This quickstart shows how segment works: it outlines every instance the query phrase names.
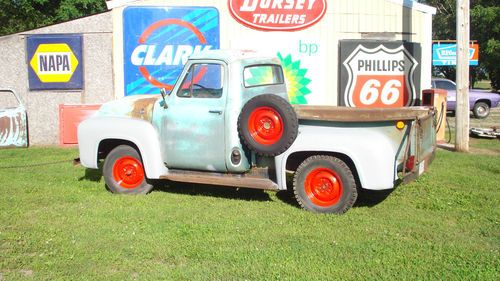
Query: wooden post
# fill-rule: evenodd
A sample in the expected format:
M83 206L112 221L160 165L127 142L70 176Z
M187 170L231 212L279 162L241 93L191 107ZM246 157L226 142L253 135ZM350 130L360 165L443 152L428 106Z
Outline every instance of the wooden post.
M461 152L469 152L469 116L470 112L469 99L469 57L470 27L470 0L457 0L457 24L456 28L457 38L457 61L456 82L457 86L456 93L456 127L455 150Z

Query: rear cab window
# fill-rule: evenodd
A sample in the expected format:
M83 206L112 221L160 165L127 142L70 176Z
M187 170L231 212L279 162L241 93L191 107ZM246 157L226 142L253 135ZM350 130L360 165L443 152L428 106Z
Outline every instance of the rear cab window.
M280 65L268 64L263 65L256 65L248 66L244 68L244 86L247 88L252 87L274 85L284 84L284 78L282 69Z

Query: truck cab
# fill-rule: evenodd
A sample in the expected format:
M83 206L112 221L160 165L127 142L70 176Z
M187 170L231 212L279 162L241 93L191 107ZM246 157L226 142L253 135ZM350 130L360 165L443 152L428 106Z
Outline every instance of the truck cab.
M264 94L272 94L288 100L286 87L280 62L275 58L265 58L256 56L254 52L231 52L209 51L190 58L174 87L154 109L152 123L159 133L163 159L169 168L222 172L244 172L250 170L250 164L237 132L237 122L242 107L253 97ZM240 155L241 161L234 161L234 155Z

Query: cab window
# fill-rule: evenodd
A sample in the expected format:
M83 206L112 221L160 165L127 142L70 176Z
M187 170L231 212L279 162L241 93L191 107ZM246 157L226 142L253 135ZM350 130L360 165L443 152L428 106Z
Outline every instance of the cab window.
M259 65L249 66L244 69L244 84L246 88L251 87L271 85L284 84L284 79L283 74L281 66L277 65L273 65L269 64L270 65Z

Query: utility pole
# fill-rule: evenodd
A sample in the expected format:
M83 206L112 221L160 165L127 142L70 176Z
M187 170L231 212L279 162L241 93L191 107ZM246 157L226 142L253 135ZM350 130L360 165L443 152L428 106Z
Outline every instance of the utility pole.
M457 86L456 93L456 125L455 148L458 152L469 152L469 114L470 109L469 102L469 53L470 31L470 0L457 0L457 24L456 28L457 38L457 55L456 82Z

